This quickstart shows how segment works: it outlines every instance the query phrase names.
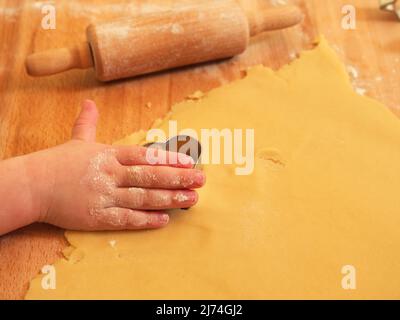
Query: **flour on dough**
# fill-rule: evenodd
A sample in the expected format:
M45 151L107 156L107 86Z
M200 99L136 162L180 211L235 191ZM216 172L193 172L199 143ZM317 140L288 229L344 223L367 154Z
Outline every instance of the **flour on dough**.
M42 290L40 275L32 281L26 298L33 299L60 298L185 299L347 298L400 298L400 121L382 104L353 92L345 67L323 39L316 49L302 54L300 58L277 72L261 67L250 69L246 78L214 90L198 101L185 101L175 106L172 113L158 125L167 130L167 119L176 120L181 128L233 128L255 128L255 170L251 176L236 176L232 165L204 165L208 184L201 190L199 204L187 211L173 211L170 224L166 229L138 232L104 232L100 233L66 232L67 239L79 252L79 259L62 259L55 264L57 275L57 290ZM346 266L354 266L356 290L345 290ZM138 143L140 135L134 135L119 142L124 145ZM115 241L116 246L110 246L110 241Z

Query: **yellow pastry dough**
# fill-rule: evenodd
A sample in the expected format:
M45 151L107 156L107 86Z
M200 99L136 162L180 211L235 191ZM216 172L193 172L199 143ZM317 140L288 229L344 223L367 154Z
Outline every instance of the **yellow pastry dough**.
M40 275L32 281L27 298L61 298L206 299L322 298L400 298L400 122L385 106L371 99L354 93L344 67L324 39L316 49L302 54L301 58L277 72L261 67L250 69L246 78L214 90L198 101L186 101L175 106L172 113L158 126L167 130L167 120L177 120L180 128L244 128L255 128L255 172L249 176L234 175L236 165L203 165L208 179L205 189L200 190L200 203L188 211L173 212L170 226L161 230L139 232L99 233L66 232L67 239L75 249L64 259L55 264L57 279L56 290L42 290ZM347 265L354 266L356 290L346 290L342 287L344 275L342 268ZM141 135L133 135L118 143L127 145L139 142Z

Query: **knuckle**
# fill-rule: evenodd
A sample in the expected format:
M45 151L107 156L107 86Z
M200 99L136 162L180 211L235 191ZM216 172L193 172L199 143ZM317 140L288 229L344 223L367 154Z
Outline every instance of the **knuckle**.
M150 194L149 193L148 201L147 205L150 207L157 208L163 208L168 207L173 203L173 199L171 193L166 191L155 191Z
M143 178L143 168L139 166L132 166L127 169L128 181L134 183L132 184L140 183L142 183L141 182Z
M145 205L147 201L146 202L147 197L147 193L144 189L140 188L129 188L128 191L128 198L126 202L129 203L130 207L133 208L141 208Z
M128 225L140 228L146 226L148 222L148 220L146 216L146 214L139 212L131 211L128 217Z
M115 208L112 208L104 210L98 211L92 217L91 226L97 229L101 229L105 228L110 229L118 229L122 228L127 225L128 215L127 211Z
M157 185L159 183L160 169L157 167L150 166L145 169L143 179L144 179L143 183L146 185L153 186Z

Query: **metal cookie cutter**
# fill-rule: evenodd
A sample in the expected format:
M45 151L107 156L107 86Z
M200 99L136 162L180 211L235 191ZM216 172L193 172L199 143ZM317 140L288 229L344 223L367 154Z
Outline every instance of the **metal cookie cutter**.
M400 2L397 0L380 0L380 6L381 10L383 10L395 13L400 21Z
M181 136L176 136L170 139L164 143L148 143L144 145L144 147L161 149L167 151L182 153L192 157L195 163L194 168L199 163L202 149L199 141L192 137L184 135L179 135Z
M161 149L167 151L183 153L187 155L192 157L195 163L194 166L195 167L199 164L200 160L201 152L202 149L199 141L192 137L183 135L179 135L181 136L176 136L170 139L164 143L149 143L144 145L144 147L151 148L156 148ZM181 210L188 210L191 208L184 208Z

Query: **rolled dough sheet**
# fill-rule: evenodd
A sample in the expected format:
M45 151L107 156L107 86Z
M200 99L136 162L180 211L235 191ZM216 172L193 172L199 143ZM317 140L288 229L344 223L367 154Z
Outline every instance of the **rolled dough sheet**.
M87 298L186 299L349 298L400 298L400 122L384 105L354 92L344 67L324 39L317 48L302 54L301 58L277 72L261 67L251 68L245 78L212 91L199 101L185 101L175 106L172 113L158 125L167 131L167 120L178 120L179 129L224 128L255 128L255 172L249 176L235 176L235 165L203 165L208 179L205 189L200 190L200 203L188 211L173 212L170 225L162 230L136 232L100 233L66 232L70 246L66 259L56 262L56 290L42 290L41 275L33 280L26 298L30 299ZM347 265L353 266L352 279L356 281L356 290L344 290L342 268ZM128 145L140 142L140 134L134 134L118 143Z

